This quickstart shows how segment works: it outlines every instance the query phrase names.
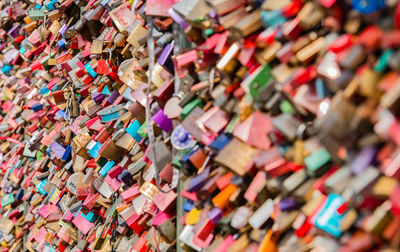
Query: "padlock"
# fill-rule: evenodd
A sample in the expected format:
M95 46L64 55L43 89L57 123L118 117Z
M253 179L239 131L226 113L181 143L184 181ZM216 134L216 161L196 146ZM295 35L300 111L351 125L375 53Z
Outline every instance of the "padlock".
M308 133L308 128L312 125L308 124L302 124L298 127L297 138L294 143L294 162L299 165L304 165L304 159L307 153L304 147L304 139L307 137Z
M55 101L56 105L58 105L65 104L66 100L64 95L64 91L62 90L58 90L60 91L53 92L52 95Z
M107 75L109 74L111 70L110 67L109 62L111 62L111 49L107 48L106 47L107 53L108 51L109 56L108 60L101 59L99 61L98 59L96 71L98 74L103 74Z
M71 115L73 117L78 117L79 115L79 106L74 93L71 88L71 98L72 96L71 103L71 107L72 105L71 110L72 108Z
M101 55L103 52L103 41L99 40L94 40L91 46L91 53L94 54Z

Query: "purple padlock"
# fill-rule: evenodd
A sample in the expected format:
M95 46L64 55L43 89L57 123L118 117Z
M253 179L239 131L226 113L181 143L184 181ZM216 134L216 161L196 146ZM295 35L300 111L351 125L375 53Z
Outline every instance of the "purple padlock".
M350 168L353 173L353 174L357 175L363 172L368 167L375 157L377 151L376 147L372 146L368 146L363 148L352 161L350 165Z
M96 104L97 104L101 103L104 98L105 98L104 94L100 93L97 93L93 98L93 102L94 100Z
M297 202L292 198L283 198L280 202L280 210L283 211L288 211L296 208L297 206Z
M173 49L172 43L171 45L170 43L166 45L163 50L157 62L158 63L161 65L164 65L167 60Z
M107 102L111 104L118 98L119 94L116 90L114 90L109 97L107 101Z
M186 19L184 19L172 8L168 10L168 12L173 20L181 26L183 30L185 30L189 27L189 23L184 20Z
M14 38L16 38L18 35L19 31L19 27L18 25L14 25L8 32L7 34Z
M192 148L195 144L196 142L190 134L183 126L179 125L179 126L175 128L171 135L171 142L174 147L175 148L179 150L187 149Z
M172 122L164 113L162 109L160 109L152 118L152 119L160 128L166 132L168 132L172 130Z
M215 224L217 224L222 218L223 217L221 209L217 207L213 208L212 210L208 212L207 216L210 220L212 222Z

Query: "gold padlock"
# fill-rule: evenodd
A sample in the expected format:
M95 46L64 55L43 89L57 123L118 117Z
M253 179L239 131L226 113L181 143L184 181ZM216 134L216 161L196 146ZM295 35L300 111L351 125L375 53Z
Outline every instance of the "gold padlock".
M102 54L103 50L103 41L101 40L94 40L91 46L91 54L98 54L98 55Z
M294 162L299 165L304 165L304 141L299 139L295 141L294 146Z
M139 191L145 196L151 200L155 197L158 191L158 188L154 185L153 184L146 181L145 181L143 185L140 187Z
M72 95L71 104L72 105L71 112L71 116L74 117L78 117L79 115L79 106L75 95L72 91L71 89L71 97Z
M310 126L310 124L308 123L303 123L298 127L297 134L297 138L294 143L294 156L293 158L295 163L299 165L304 165L304 159L306 156L306 152L304 146L304 138L307 134L307 130Z
M96 238L93 248L93 250L101 250L103 247L105 243L105 241L106 239L102 237L97 237L99 238Z

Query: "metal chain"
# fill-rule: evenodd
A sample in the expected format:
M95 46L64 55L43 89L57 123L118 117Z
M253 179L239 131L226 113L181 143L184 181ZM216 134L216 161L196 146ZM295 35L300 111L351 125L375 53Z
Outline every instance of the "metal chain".
M116 229L118 225L118 221L115 212L113 212L112 215L111 215L108 217L113 219L110 221L109 228L112 228L110 241L111 251L113 252L117 251L116 250L114 246L116 239L117 236ZM114 192L112 196L113 204L114 205L117 200L118 196L118 194ZM106 223L108 219L107 217L106 221ZM104 227L106 224L105 222ZM108 231L109 230L105 231L108 232Z
M159 174L160 170L157 163L157 156L155 152L155 139L153 127L151 125L150 101L151 91L150 93L152 83L151 79L153 72L154 62L155 56L154 49L153 28L152 17L147 15L147 26L148 30L147 37L147 45L149 57L149 72L148 85L146 95L146 107L145 113L146 125L152 156L154 161L153 164L156 171L155 175L156 179L156 188L163 193L169 193L172 189L165 191L160 187L160 181Z

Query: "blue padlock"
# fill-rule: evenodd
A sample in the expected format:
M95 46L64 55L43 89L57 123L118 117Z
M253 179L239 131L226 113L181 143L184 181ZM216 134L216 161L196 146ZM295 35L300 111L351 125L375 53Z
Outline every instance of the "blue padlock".
M47 182L47 179L45 179L41 181L36 185L36 189L44 196L48 195L46 194L48 193L44 190L44 186Z
M64 161L68 160L69 156L70 156L72 149L71 145L68 145L66 148L64 153L61 159Z
M317 95L319 99L323 99L330 94L329 90L326 86L322 79L318 78L317 80L316 78L315 84Z
M341 231L340 225L343 219L344 215L343 213L339 213L337 210L344 202L343 198L340 195L332 193L334 194L329 194L321 208L316 214L314 221L315 226L327 232L336 237L339 237L342 233L342 229Z
M222 134L215 139L209 146L211 148L215 148L213 149L219 150L223 149L229 142L231 140L232 136L228 135L230 134L224 133L226 134Z
M187 198L183 206L183 210L187 212L191 211L194 207L194 202L188 199Z
M57 41L58 46L62 49L64 49L66 42L67 41L65 41L62 39Z
M19 50L19 53L22 54L23 54L27 51L26 48L25 48L21 46Z
M142 138L137 132L141 126L141 125L138 120L134 120L136 121L132 122L130 126L126 128L126 132L130 134L137 142L139 142L143 139Z
M52 0L51 2L45 5L48 10L51 11L54 9L54 5L59 1L56 0Z
M106 176L109 170L111 170L111 169L115 164L115 162L111 160L112 161L108 161L102 168L99 172L100 175L104 177Z
M1 70L4 74L8 74L13 68L13 66L11 65L4 65L1 69Z
M283 25L286 21L286 19L281 15L281 11L279 10L269 11L265 11L265 10L261 12L261 19L262 23L265 28L270 27L275 27Z
M94 78L96 78L98 74L97 74L89 63L91 62L88 62L85 66L86 71Z
M353 9L354 9L362 14L370 14L375 12L385 7L385 0L352 0L352 5Z
M99 154L99 152L102 146L100 142L96 142L96 144L90 149L88 153L94 158L98 158L97 157Z
M48 87L46 85L45 87L40 89L39 91L41 95L43 95L49 93L50 93L50 91Z
M35 103L37 104L32 105L32 110L35 112L39 111L43 109L43 105L39 103Z

